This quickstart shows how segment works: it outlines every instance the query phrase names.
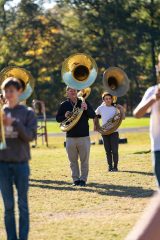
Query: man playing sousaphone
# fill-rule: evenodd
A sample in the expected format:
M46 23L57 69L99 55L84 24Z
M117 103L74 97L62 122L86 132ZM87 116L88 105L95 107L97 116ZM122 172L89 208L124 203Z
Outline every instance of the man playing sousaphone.
M107 169L110 171L118 171L118 162L119 158L118 153L118 148L119 136L118 129L115 130L115 131L109 134L105 135L104 135L102 131L102 136L105 150L108 164L109 168ZM102 95L102 104L95 110L97 117L101 117L102 119L102 126L104 125L111 119L116 115L116 109L119 109L122 113L123 114L122 119L126 118L123 110L123 107L120 105L116 105L116 108L114 105L114 99L116 99L116 97L107 92L104 92ZM98 130L97 127L96 123L94 126L94 130Z
M83 102L79 99L77 97L77 90L67 86L66 90L67 100L61 103L61 104L58 110L56 117L57 122L61 122L65 120L66 118L70 116L72 111L75 106L82 109L83 111L82 115L76 125L69 130L66 134L66 149L70 163L71 172L72 172L73 185L76 186L85 186L87 180L89 168L89 158L90 148L89 127L88 120L95 117L95 113L92 107L89 103L88 101ZM81 171L80 173L78 162L78 155L80 157L81 169L80 167Z
M81 53L77 53L72 55L65 60L62 65L62 78L67 86L66 90L67 100L61 103L57 113L56 120L61 123L61 130L66 132L66 148L68 156L70 162L70 166L72 174L73 184L75 186L85 186L87 181L89 168L90 139L89 136L89 127L88 120L95 117L95 113L92 107L88 101L84 101L88 94L86 90L95 80L97 75L97 66L95 62L89 55ZM80 169L78 162L78 156L80 159ZM78 93L77 95L77 90L82 90Z
M26 91L27 83L31 88L30 83L33 79L30 73L23 68L15 67L8 67L0 72L0 83L3 96L5 98L5 102L3 106L3 112L1 115L1 125L0 127L1 131L0 168L0 188L4 204L5 212L4 219L7 236L7 239L11 239L16 240L20 239L27 240L29 231L29 216L28 199L29 177L29 167L30 151L29 142L36 138L37 122L33 111L25 106L20 104L20 96L24 100L23 92L29 96ZM17 234L16 221L14 207L15 198L14 197L14 184L17 191L18 200L19 216L19 234Z

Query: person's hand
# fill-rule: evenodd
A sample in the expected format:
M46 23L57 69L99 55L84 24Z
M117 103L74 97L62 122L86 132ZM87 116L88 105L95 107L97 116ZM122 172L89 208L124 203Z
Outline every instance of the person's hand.
M69 111L68 110L65 114L65 116L66 118L71 116L72 113Z
M15 120L16 119L6 115L3 115L3 122L5 126L11 126L12 124Z
M87 106L86 102L82 102L81 107L83 110L87 110Z

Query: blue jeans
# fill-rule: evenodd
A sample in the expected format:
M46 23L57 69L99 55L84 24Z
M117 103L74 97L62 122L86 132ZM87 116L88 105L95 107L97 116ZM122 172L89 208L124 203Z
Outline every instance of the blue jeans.
M29 215L28 202L28 198L29 176L29 166L27 162L23 163L4 163L0 162L0 188L4 204L5 210L4 220L5 222L5 226L7 234L7 240L27 240L28 238L29 226ZM15 218L14 207L14 199L13 184L15 184L17 191L18 198L19 218L19 238L17 237L16 228Z
M152 154L153 164L154 170L156 177L158 186L160 187L160 151L154 151Z

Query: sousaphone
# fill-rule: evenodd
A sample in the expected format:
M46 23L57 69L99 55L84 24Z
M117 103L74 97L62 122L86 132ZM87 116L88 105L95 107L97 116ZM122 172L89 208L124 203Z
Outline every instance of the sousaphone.
M129 88L129 80L127 75L121 68L115 67L110 67L104 72L103 77L103 83L105 90L115 98L120 97L126 94ZM100 126L98 117L95 120L96 128L98 132L99 132L103 135L108 135L114 132L120 125L122 121L122 117L123 115L122 110L117 107L116 108L116 112L114 116L107 121L104 125Z
M23 82L23 88L22 93L20 97L20 102L23 101L24 101L30 97L33 92L35 84L35 81L31 73L25 69L20 67L14 66L9 66L5 68L0 72L0 86L1 86L5 79L9 77L14 77L19 80Z
M105 90L109 92L112 96L120 97L125 95L129 89L129 80L127 75L121 68L117 67L110 67L104 72L103 77L103 83Z
M81 90L77 95L78 99L81 99L83 102L87 98L90 93L90 89L88 87L92 85L94 82L97 76L98 70L97 65L93 58L90 56L86 54L82 53L77 53L72 55L65 60L62 65L62 69L61 74L62 72L62 78L66 84L68 86L72 88L77 90ZM73 110L68 118L65 119L60 125L61 130L65 132L69 131L71 129L76 125L83 113L82 109L76 106L74 106Z

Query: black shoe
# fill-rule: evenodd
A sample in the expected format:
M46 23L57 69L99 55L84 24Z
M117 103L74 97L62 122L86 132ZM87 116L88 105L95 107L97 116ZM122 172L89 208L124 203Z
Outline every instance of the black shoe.
M80 184L80 180L78 180L74 181L75 182L71 185L75 186L79 186Z
M113 172L117 172L118 170L117 166L116 168L115 166L112 170Z
M108 170L110 172L114 169L111 167L109 167Z
M86 182L82 180L80 180L80 184L78 185L82 186L86 186Z

